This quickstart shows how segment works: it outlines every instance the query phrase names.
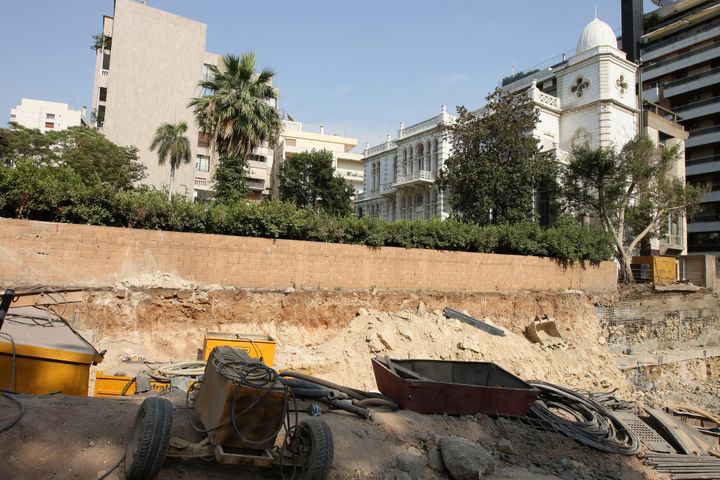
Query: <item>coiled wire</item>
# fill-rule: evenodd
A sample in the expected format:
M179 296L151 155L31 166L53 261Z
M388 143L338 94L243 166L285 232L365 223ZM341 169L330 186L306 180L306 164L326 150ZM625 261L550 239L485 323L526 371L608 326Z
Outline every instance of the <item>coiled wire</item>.
M590 396L586 396L568 389L542 381L529 381L530 385L541 391L538 398L530 408L529 414L554 427L560 432L577 441L598 450L609 453L625 455L637 455L640 450L640 443L636 435L630 431L609 411ZM565 415L559 415L554 411L560 411Z

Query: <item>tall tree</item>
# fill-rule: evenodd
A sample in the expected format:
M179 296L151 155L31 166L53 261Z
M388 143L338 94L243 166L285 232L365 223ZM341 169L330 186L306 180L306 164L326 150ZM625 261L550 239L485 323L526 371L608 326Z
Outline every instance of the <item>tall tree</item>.
M665 149L658 147L647 136L640 136L631 140L619 150L609 147L595 149L584 147L574 149L567 164L561 168L561 192L567 206L577 213L589 214L597 219L605 230L611 234L625 282L634 282L630 265L633 252L642 240L662 235L660 228L672 213L678 217L692 215L698 208L705 188L686 185L684 179L671 175L677 156L677 148Z
M448 190L449 203L457 216L480 225L514 223L526 220L533 215L533 198L536 190L552 179L557 164L549 154L540 152L537 139L531 135L539 115L530 98L524 94L516 94L496 88L487 98L487 105L480 112L471 112L463 107L458 108L459 117L456 123L448 127L452 140L453 154L446 162L440 176L439 184Z
M324 149L319 151L314 150L297 154L283 162L280 168L280 196L282 200L291 201L301 207L312 207L315 211L322 210L333 215L346 215L352 212L350 199L354 193L354 189L352 185L341 177L336 175L333 168L333 153Z
M174 179L176 170L183 163L189 163L191 158L190 142L185 134L188 125L184 122L180 122L176 124L164 123L158 127L150 147L151 151L157 150L159 164L163 165L168 159L170 166L170 175L168 195L168 201L171 201L174 188Z
M215 174L215 196L219 201L228 202L238 197L238 190L244 194L248 155L264 142L274 142L282 126L281 119L276 108L277 92L272 85L274 71L267 67L256 73L255 66L256 60L254 52L246 52L240 57L228 54L222 57L222 67L209 66L209 78L199 82L199 87L208 94L192 99L189 104L196 116L201 130L209 135L212 147L218 152L220 159L218 170L222 175Z

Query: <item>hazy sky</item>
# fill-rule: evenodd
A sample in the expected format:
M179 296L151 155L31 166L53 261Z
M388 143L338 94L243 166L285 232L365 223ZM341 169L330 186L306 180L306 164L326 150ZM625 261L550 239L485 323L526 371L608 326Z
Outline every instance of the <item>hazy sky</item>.
M400 120L409 125L439 113L442 103L452 112L457 105L482 106L485 97L513 67L522 71L558 58L564 52L572 54L581 31L594 17L594 11L620 34L620 0L384 0L267 0L263 1L227 0L149 0L149 5L208 24L207 50L216 53L239 53L254 49L260 66L273 66L281 96L280 107L311 130L326 124L326 132L358 137L360 145L380 143L388 132L395 138ZM70 103L75 108L91 104L94 58L91 36L101 31L102 15L112 15L114 0L0 0L0 123L5 124L11 110L23 97ZM645 0L646 12L655 7Z

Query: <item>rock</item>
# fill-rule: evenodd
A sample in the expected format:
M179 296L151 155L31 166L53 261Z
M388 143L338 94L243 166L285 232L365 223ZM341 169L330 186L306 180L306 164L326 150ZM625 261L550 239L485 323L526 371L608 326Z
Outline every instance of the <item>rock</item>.
M409 476L411 475L406 472L402 471L396 471L395 478L395 480L413 480L413 477Z
M409 453L405 453L397 456L397 470L402 473L406 473L413 480L437 480L437 476L432 471L428 469L423 457ZM400 478L399 474L396 478Z
M444 466L441 453L439 448L435 447L429 449L428 454L428 466L434 470L439 472L443 470Z
M506 438L500 438L497 443L497 450L503 453L505 453L509 454L514 453L514 449L511 441Z
M374 338L373 338L368 342L368 346L371 353L379 353L383 351L384 349L384 344L376 337Z
M402 310L400 311L395 313L394 316L401 319L406 320L410 320L412 317L412 313L406 310Z
M440 440L440 449L443 462L454 480L476 480L485 478L486 475L492 473L494 469L495 463L491 453L481 446L464 438L456 437L445 437Z
M418 306L417 309L417 314L421 316L425 315L427 311L427 308L424 302L422 301L420 301Z
M412 332L408 329L402 328L398 328L397 330L400 336L404 337L405 338L410 341L414 340L413 339Z
M368 314L368 310L364 308L359 308L357 314L357 316L367 316Z
M607 343L607 341L605 337L604 336L600 336L597 341L598 344L602 345L606 345Z
M294 293L295 291L296 290L292 287L289 287L284 290L284 293L287 294Z

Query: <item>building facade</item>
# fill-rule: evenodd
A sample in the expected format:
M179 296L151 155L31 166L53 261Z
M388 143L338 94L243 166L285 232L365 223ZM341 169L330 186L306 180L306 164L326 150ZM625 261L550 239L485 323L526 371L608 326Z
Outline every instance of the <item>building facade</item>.
M617 39L611 27L597 18L584 28L578 41L575 55L551 67L533 72L503 87L512 92L529 96L538 110L539 119L533 132L541 150L551 152L559 162L565 161L573 148L583 145L593 148L622 146L642 131L660 145L680 148L680 158L671 174L684 179L684 141L688 136L682 126L674 121L674 116L658 107L641 111L635 88L638 70L637 64L628 61L624 52L617 48ZM443 128L455 120L443 107L440 115L406 128L402 124L395 141L388 137L384 143L365 150L365 189L356 199L356 210L359 215L368 215L388 220L446 218L450 212L446 194L435 185L437 174L451 154L451 143ZM661 253L685 253L685 218L668 218L664 237L651 242L651 250ZM536 201L536 212L542 222L550 222L549 201L538 194Z
M10 122L14 122L27 128L38 129L43 132L63 130L73 126L85 125L84 111L76 110L71 109L69 105L65 103L51 102L47 101L22 98L20 104L11 110L10 115Z
M435 183L438 173L450 155L450 143L444 128L455 120L454 116L447 113L446 107L442 105L440 114L410 126L406 127L401 123L395 141L389 135L384 143L371 147L366 147L363 158L364 168L364 191L356 196L355 209L357 214L380 218L390 222L397 220L428 220L432 218L446 219L449 215L449 205L445 194Z
M283 130L276 145L274 152L275 161L274 165L272 190L274 198L279 198L279 170L282 163L296 154L313 150L329 150L333 155L333 166L337 174L353 185L357 193L363 189L363 155L351 151L357 146L358 140L354 138L330 134L326 134L322 125L319 132L312 132L304 131L302 123L294 121L283 121Z
M189 99L207 93L199 91L198 82L209 74L209 65L219 65L220 57L205 50L207 25L163 11L132 0L116 0L113 16L104 16L102 33L110 40L96 50L96 64L93 91L93 117L95 125L112 141L118 144L137 147L140 161L147 166L148 177L143 182L161 188L167 186L169 181L169 166L158 164L157 154L149 149L156 130L163 123L185 122L188 126L187 135L191 142L192 161L179 167L175 174L175 193L202 200L212 196L212 176L218 160L211 150L207 136L200 133L192 111L188 106ZM258 149L250 163L251 170L248 185L252 198L270 197L273 150L265 146Z
M645 14L645 29L640 45L643 66L641 80L644 99L671 110L679 116L678 121L689 133L685 154L687 182L691 184L710 186L711 191L704 196L701 211L691 219L688 225L688 252L694 254L720 255L720 42L720 0L682 0Z

